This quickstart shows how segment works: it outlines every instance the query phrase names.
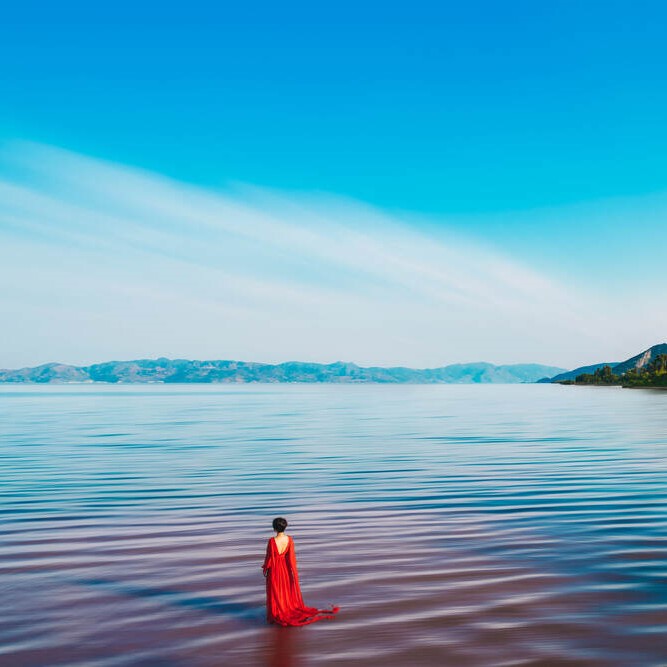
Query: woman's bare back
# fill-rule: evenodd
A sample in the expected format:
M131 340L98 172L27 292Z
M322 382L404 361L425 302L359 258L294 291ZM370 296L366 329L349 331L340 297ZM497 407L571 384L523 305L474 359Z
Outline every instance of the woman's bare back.
M274 538L279 554L281 554L285 552L289 544L289 537L282 532Z

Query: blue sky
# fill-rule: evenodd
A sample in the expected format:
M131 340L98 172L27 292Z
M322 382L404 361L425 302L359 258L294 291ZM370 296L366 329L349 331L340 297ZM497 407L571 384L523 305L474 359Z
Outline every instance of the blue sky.
M289 358L425 365L484 359L495 362L536 361L564 366L626 356L666 337L667 320L661 313L665 284L664 249L667 238L667 111L665 7L659 2L363 3L259 3L233 7L223 3L25 3L6 8L0 31L0 183L9 188L0 207L0 242L25 261L3 269L3 280L24 286L4 303L12 322L0 367L53 360L84 362L122 356L215 356L277 361ZM169 309L183 319L205 269L248 281L264 294L251 312L228 317L221 311L251 300L249 285L209 295L221 313L183 326L171 339L164 328ZM152 191L158 184L187 203L187 218L241 206L250 226L261 226L263 235L231 233L226 212L214 234L195 224L180 227L136 197L138 190ZM101 323L104 311L113 322L117 295L75 294L84 277L93 285L123 274L139 293L122 344ZM87 228L85 245L71 245L75 215L56 216L52 211L66 205L78 209L78 231L96 215L121 217L128 233L109 246L102 275L93 241L111 243L102 228ZM67 316L50 313L53 338L37 335L39 315L55 303L47 278L58 273L63 256L72 260L60 288L75 292ZM193 244L181 274L182 301L159 310L155 294L168 284L167 260L181 242ZM363 238L347 239L356 266L337 253L327 274L314 262L308 234L332 246L353 229ZM277 285L331 307L332 320L302 303L279 311L268 296ZM151 244L154 278L142 270L150 261L137 255L129 267L120 261L137 242L147 244L149 221L173 236ZM361 248L385 249L394 242L392 269L369 271ZM92 184L72 177L87 169L110 179L103 197ZM204 233L226 246L201 265L205 242ZM514 288L508 272L490 270L497 261L532 284ZM469 304L458 312L442 295L464 292ZM278 332L273 339L247 333L266 326L266 315ZM285 225L297 225L291 244L274 241ZM205 332L225 320L228 334L207 337ZM474 263L484 261L487 275L479 285ZM516 319L537 321L534 332L515 325ZM448 262L458 273L433 277ZM501 296L495 292L501 273L506 279ZM77 327L91 327L82 345ZM415 308L429 293L435 302ZM511 317L500 305L513 302ZM38 272L48 282L32 284Z

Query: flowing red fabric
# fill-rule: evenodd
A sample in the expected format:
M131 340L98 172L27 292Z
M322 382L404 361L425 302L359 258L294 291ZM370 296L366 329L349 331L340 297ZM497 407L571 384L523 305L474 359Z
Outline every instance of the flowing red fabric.
M286 626L301 626L321 620L332 618L338 611L338 607L322 610L316 608L305 606L300 588L293 539L288 535L288 545L283 554L279 552L274 538L270 538L267 545L266 555L262 569L266 578L267 616L268 622Z

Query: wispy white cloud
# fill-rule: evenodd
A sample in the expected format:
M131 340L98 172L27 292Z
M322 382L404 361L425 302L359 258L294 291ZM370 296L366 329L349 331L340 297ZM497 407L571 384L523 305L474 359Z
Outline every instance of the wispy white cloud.
M511 258L446 233L430 234L367 206L330 197L286 195L246 187L233 194L207 190L134 169L35 144L11 144L4 149L0 173L0 236L3 258L0 275L7 290L3 300L5 338L0 366L29 364L56 359L72 363L156 355L277 361L291 359L427 366L484 359L499 363L526 361L571 365L595 356L607 322L603 305L592 303L589 296Z

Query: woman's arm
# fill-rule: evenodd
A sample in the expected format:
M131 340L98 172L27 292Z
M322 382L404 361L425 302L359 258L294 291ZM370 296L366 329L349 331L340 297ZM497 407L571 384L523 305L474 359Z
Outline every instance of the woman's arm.
M265 559L262 568L264 576L266 577L270 568L271 564L271 556L272 558L271 549L271 540L270 538L267 544Z
M287 565L292 577L292 581L296 584L297 588L299 585L299 580L296 559L294 542L290 535L290 543L287 550Z

